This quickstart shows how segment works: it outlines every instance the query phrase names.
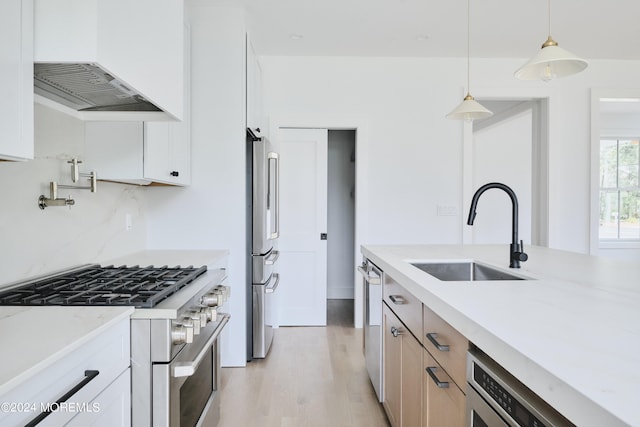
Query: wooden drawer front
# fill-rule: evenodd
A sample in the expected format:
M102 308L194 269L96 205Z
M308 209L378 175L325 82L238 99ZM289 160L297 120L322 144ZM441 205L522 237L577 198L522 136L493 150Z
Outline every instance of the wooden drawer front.
M67 400L68 404L74 405L71 409L92 407L92 401L110 384L124 372L128 370L130 363L130 334L129 317L115 324L100 334L21 384L2 397L3 401L28 403L36 405L25 411L14 413L0 413L0 425L23 425L37 417L42 409L47 407L47 404L55 404L56 400L68 392L85 379L85 371L99 371L98 375L89 381ZM66 425L78 412L74 410L59 409L45 418L39 425L43 427Z
M411 332L419 341L422 334L423 321L422 320L422 303L414 296L400 285L392 278L387 274L384 275L383 295L383 299L386 303Z
M422 337L423 346L427 349L460 387L464 386L466 379L466 355L468 348L468 340L456 330L430 309L424 305L423 312L423 323L424 333ZM440 348L435 344L440 344Z
M465 420L465 395L429 353L423 350L423 371L422 375L423 389L423 416L422 427L463 427Z

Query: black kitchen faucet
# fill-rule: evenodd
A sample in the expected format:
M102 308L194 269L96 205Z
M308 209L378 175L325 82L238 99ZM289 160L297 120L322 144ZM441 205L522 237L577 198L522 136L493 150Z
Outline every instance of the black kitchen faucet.
M476 214L476 206L481 195L487 190L493 188L497 188L506 192L512 200L512 241L510 247L510 268L520 268L520 262L526 262L529 256L525 253L522 240L518 241L518 202L515 193L511 188L504 184L495 182L486 184L480 187L473 196L467 222L468 225L473 225Z

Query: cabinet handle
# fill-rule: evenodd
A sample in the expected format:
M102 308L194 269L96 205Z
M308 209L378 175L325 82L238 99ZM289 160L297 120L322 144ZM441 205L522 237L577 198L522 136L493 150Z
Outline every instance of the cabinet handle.
M427 367L426 370L429 375L435 383L436 384L438 388L448 388L449 386L449 382L444 381L440 381L437 377L434 371L438 368L436 367Z
M393 326L391 328L391 333L394 337L398 337L401 333L399 329Z
M406 301L402 296L398 295L390 295L389 298L395 305L402 305L406 303Z
M170 175L174 177L178 177L179 176L179 172L177 171L174 171L170 172Z
M49 405L54 407L66 401L79 391L97 376L99 375L99 370L85 370L84 374L85 378L61 397L54 403L57 405ZM48 409L40 414L24 427L32 427L38 424L44 420L48 416L52 413L52 409Z
M444 352L448 352L449 350L449 345L441 344L437 341L437 333L427 333L426 336L429 341L440 351Z

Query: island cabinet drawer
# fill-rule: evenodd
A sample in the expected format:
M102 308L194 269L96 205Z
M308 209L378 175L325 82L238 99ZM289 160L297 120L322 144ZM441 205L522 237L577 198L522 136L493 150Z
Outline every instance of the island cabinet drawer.
M425 305L423 308L423 326L424 334L422 337L423 346L428 350L443 368L462 389L466 379L466 355L468 348L468 340L455 329L434 312Z
M419 300L387 274L384 276L383 295L383 300L406 326L419 341L422 334L422 328L423 324L422 315L422 302Z

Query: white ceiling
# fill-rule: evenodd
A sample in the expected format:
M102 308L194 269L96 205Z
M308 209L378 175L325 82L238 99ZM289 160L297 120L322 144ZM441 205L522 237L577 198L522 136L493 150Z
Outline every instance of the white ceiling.
M245 6L250 23L252 41L257 55L364 56L466 57L466 0L198 0L208 3L224 5ZM551 34L560 46L586 59L625 59L640 60L640 0L551 0ZM548 6L546 0L471 0L471 56L528 58L537 51L548 35ZM292 39L291 35L301 35L301 39Z

